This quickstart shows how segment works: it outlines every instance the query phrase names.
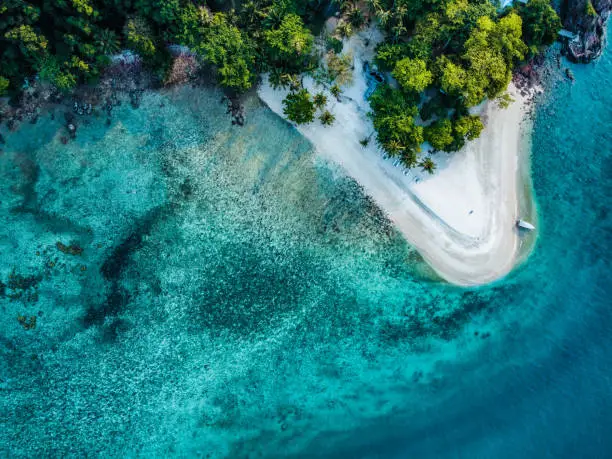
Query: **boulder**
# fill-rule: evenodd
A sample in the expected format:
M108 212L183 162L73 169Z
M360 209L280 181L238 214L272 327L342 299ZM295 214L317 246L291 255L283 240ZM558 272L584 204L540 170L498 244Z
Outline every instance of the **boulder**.
M566 43L564 49L569 59L575 62L583 63L587 63L597 58L601 55L605 39L606 23L612 9L612 0L567 0L565 6L562 11L562 19L564 28L576 34L576 37Z

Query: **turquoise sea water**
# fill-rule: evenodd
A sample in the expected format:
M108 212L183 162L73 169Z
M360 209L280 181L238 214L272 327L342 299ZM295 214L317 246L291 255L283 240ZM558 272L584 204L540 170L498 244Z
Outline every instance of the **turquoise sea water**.
M216 91L186 88L144 95L140 110L116 106L110 127L99 117L80 118L77 139L63 146L63 110L7 135L0 162L0 455L13 457L100 456L299 457L496 458L608 458L612 449L612 355L610 174L612 170L612 59L609 53L593 66L571 66L577 81L571 85L557 70L548 80L547 96L539 101L534 129L532 170L539 211L539 238L533 255L509 277L491 286L465 290L441 283L350 179L316 158L308 142L254 99L248 106L246 127L232 127ZM79 255L59 250L57 243L84 249Z

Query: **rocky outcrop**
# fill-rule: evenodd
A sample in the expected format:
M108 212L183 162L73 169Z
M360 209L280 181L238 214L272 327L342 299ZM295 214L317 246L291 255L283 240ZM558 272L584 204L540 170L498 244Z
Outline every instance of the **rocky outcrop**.
M576 62L587 63L599 57L603 49L605 40L606 22L612 9L612 0L566 0L563 6L561 15L564 28L576 34L575 38L570 40L565 44L564 48L569 58Z

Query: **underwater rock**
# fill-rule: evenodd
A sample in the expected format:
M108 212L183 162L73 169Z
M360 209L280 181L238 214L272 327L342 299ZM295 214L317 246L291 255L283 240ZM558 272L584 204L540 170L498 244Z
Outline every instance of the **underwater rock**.
M132 108L137 109L140 107L140 102L141 96L139 91L131 91L129 94L130 99L130 103L132 107Z
M226 113L231 114L232 118L232 125L243 126L245 121L244 107L241 101L238 97L230 97L224 96L220 101L227 101L227 109Z
M66 254L73 255L81 255L83 252L83 248L82 248L78 245L74 243L71 243L71 244L67 246L62 243L63 242L58 241L56 244L57 249Z
M37 275L25 276L12 271L8 277L7 283L2 285L1 291L5 292L7 288L9 291L6 295L12 300L20 299L29 302L34 302L38 301L38 293L37 291L38 285L42 279L42 275Z
M68 132L69 130L70 137L74 139L76 136L76 125L72 123L69 123L67 126Z
M23 315L17 315L17 320L22 327L26 330L30 330L36 328L37 318L36 316L30 316L29 318Z

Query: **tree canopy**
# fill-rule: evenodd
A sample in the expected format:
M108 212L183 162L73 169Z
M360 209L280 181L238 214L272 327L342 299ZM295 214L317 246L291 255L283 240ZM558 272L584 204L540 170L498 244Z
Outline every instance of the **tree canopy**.
M412 98L413 102L402 109L397 108L396 98L385 100L374 94L371 101L372 115L381 145L391 154L398 152L398 144L389 144L389 111L404 112L405 116L424 124L424 135L434 149L450 151L458 149L467 141L478 137L483 127L477 116L468 116L468 108L478 104L486 98L496 98L504 93L511 79L514 67L553 40L559 28L559 19L547 0L535 0L498 11L490 0L369 0L370 9L388 33L387 40L378 45L375 61L381 69L389 71L400 87L399 91Z
M531 0L526 4L518 3L515 7L518 14L522 17L523 23L522 34L525 42L529 48L529 53L534 56L540 48L552 44L557 37L558 33L561 28L561 22L558 16L550 4L549 0Z
M319 96L313 101L310 95L299 88L300 73L311 72L328 86L332 95L340 101L341 87L350 83L353 73L352 55L343 52L340 38L362 27L366 18L374 16L386 33L386 39L377 46L375 60L381 70L389 72L398 83L398 89L384 83L370 96L372 116L380 144L391 154L399 156L406 165L415 165L420 143L426 138L438 150L454 150L480 134L483 125L477 117L469 115L468 108L504 93L516 65L554 41L561 24L549 0L533 0L500 10L489 0L369 0L365 3L352 0L334 0L340 9L339 29L327 39L325 52L317 50L313 33L331 11L328 2L320 0L246 0L234 3L217 0L20 0L4 0L0 6L0 94L17 94L24 85L24 77L37 76L66 92L81 82L94 81L109 62L108 56L127 48L135 51L163 82L172 68L167 44L187 45L222 86L236 94L248 90L261 72L269 72L271 84L292 88L285 102L285 110L294 122L312 122L317 107L323 109L325 104Z
M314 119L316 108L309 92L305 89L302 89L296 92L291 92L283 101L284 110L283 111L287 118L298 124L303 124L312 122Z
M273 61L277 61L281 63L287 64L301 57L309 55L312 49L314 38L310 31L306 29L301 18L295 14L289 12L282 20L278 27L265 31L265 40L269 54Z
M425 90L433 81L433 75L427 68L425 61L418 59L412 59L407 57L398 61L395 65L393 72L393 76L404 89L408 91L421 92Z
M134 50L163 81L170 68L170 58L166 45L170 43L186 45L199 54L202 62L212 68L220 85L237 92L244 91L253 85L257 73L264 70L279 69L282 73L297 74L308 67L314 39L304 20L311 20L325 8L324 2L313 0L248 0L240 3L239 11L232 10L227 2L214 1L164 0L4 0L0 7L0 76L10 82L3 90L17 91L24 85L24 77L38 75L43 76L58 87L69 88L79 83L94 80L109 61L108 56L126 48Z

